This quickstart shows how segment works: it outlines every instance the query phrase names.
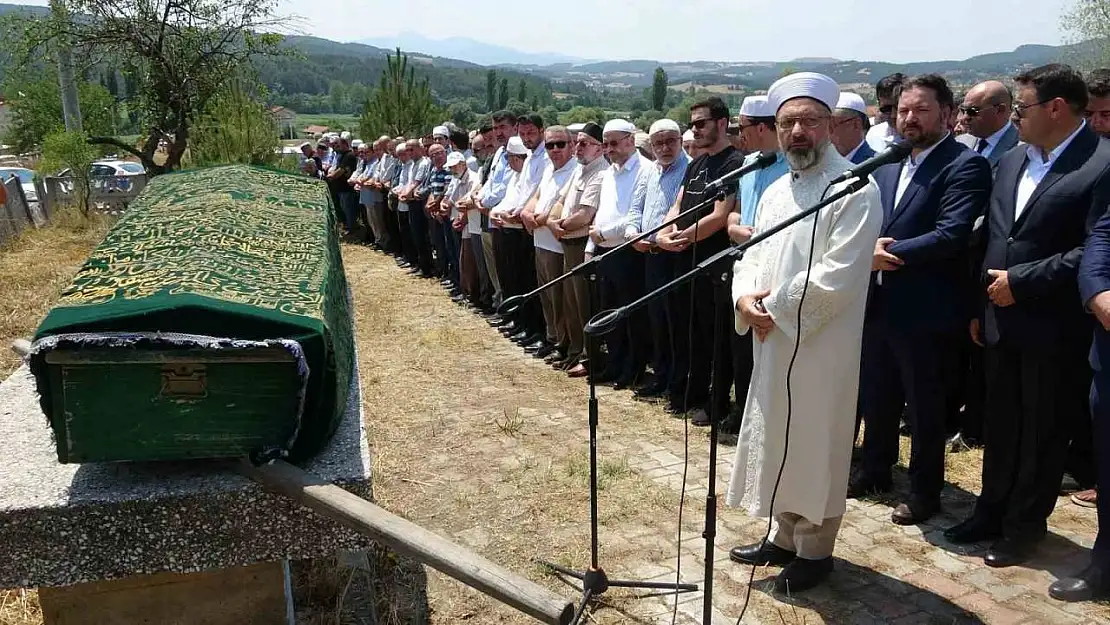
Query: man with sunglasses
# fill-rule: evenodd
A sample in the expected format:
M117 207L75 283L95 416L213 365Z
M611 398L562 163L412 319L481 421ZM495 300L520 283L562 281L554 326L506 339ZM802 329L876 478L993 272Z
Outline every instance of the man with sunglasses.
M905 77L900 73L895 73L879 80L876 85L876 96L878 103L878 113L871 128L867 133L866 138L867 142L875 152L881 152L898 139L895 125L893 121L902 83Z
M1000 81L986 81L973 86L966 94L959 108L959 121L968 132L957 139L987 159L994 168L1004 154L1018 143L1018 134L1017 129L1010 120L1012 96L1008 88Z
M1077 272L1088 231L1110 203L1110 147L1083 120L1089 94L1080 74L1067 65L1049 64L1015 76L1017 87L1011 118L1027 148L1010 150L999 162L987 217L987 234L977 295L981 305L969 326L973 341L984 345L987 376L982 489L970 518L945 532L946 539L957 544L994 540L983 560L991 567L1007 567L1025 563L1047 533L1047 519L1056 504L1071 438L1080 419L1089 419L1087 397L1092 374L1087 359L1094 323L1078 298Z

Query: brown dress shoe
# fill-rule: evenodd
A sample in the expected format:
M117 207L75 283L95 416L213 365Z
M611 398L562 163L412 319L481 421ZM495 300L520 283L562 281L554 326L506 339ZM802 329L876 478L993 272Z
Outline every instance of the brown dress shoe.
M588 371L585 365L580 363L567 370L567 375L572 378L579 378L588 376Z

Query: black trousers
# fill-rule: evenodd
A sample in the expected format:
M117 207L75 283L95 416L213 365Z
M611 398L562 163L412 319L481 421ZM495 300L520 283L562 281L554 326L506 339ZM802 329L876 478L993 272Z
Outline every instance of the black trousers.
M399 234L398 239L400 246L400 251L406 261L414 267L419 267L419 258L412 230L413 226L410 218L411 210L405 211L400 209L397 213Z
M390 196L384 210L384 220L388 234L387 239L388 246L385 251L396 255L402 253L402 246L401 237L397 207L397 198Z
M898 460L900 423L904 406L908 406L906 417L912 432L912 449L908 472L912 499L931 504L938 503L944 483L944 465L947 421L950 411L953 371L958 361L961 336L959 332L909 332L888 327L882 320L869 319L864 326L861 371L866 425L862 465L865 472L877 479L889 479L891 469Z
M428 220L429 237L434 260L433 265L435 274L440 278L444 278L448 277L450 266L447 241L443 222L439 219L434 217ZM445 229L451 230L449 223Z
M731 431L738 431L742 423L742 414L745 407L754 363L753 345L754 333L750 331L744 335L736 334L732 315L734 310L730 307L726 330L731 334L731 372L718 374L726 385L730 374L735 389L736 403L739 408L741 415L735 422L727 421L728 409L727 402L728 398L727 387L724 396L726 404L723 408L725 412L719 413L721 419L725 419L728 425L725 429ZM723 409L718 405L717 410Z
M1030 346L1019 341L1003 339L996 345L986 347L985 360L987 376L984 433L983 487L973 512L978 521L1000 529L1005 537L1015 539L1038 539L1047 532L1047 520L1056 503L1067 457L1068 444L1082 420L1089 419L1088 402L1091 374L1086 358L1087 348L1081 341L1065 340L1053 346Z
M429 231L429 219L424 210L426 199L409 202L409 211L410 233L416 252L418 266L424 275L432 275L433 261Z
M1110 371L1103 371L1095 374L1091 385L1089 397L1091 410L1094 450L1097 466L1097 481L1101 484L1110 484ZM1106 570L1110 570L1110 500L1101 493L1097 500L1098 516L1098 533L1092 552L1092 562L1100 565Z
M608 358L603 376L615 376L619 379L630 380L643 373L648 359L650 334L647 312L642 308L635 311L613 331L605 335ZM616 309L637 299L643 294L644 277L645 273L642 255L631 250L624 250L609 257L599 265L598 276L600 280L600 310ZM597 255L607 250L599 249Z
M726 332L734 332L734 323L731 314L731 297L715 286L710 276L702 275L689 282L674 289L667 298L667 314L672 333L673 372L669 404L683 411L703 408L711 414L727 414L729 391L733 384L730 373L732 357L731 339ZM695 257L688 251L673 255L675 276L688 272L695 265ZM716 372L722 381L718 386L717 394L711 397L710 391L714 372L713 363L716 357L721 368ZM728 313L722 316L717 314L717 307L728 308ZM697 261L709 254L704 252L698 256ZM721 338L716 343L714 336ZM724 379L729 380L726 388Z
M668 322L666 301L667 295L648 302L647 309L651 333L651 365L658 384L666 383L669 391L672 378L671 327ZM664 251L643 254L644 276L644 292L649 293L673 279L674 273L673 263L674 255Z
M531 234L522 229L502 228L500 244L503 248L503 271L499 266L499 276L504 296L508 297L526 293L536 288L535 255L533 240ZM546 329L539 298L534 298L521 307L517 314L517 320L531 334L545 334Z

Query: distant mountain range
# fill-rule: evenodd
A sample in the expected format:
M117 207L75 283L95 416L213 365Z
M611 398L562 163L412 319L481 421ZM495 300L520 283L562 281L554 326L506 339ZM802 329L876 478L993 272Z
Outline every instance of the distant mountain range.
M403 32L394 36L362 39L356 42L387 49L394 49L399 46L404 50L417 51L428 55L458 59L477 64L490 66L495 65L521 64L526 65L548 65L564 63L579 64L589 60L556 53L530 53L511 48L487 43L464 37L452 37L444 39L435 39L411 32Z

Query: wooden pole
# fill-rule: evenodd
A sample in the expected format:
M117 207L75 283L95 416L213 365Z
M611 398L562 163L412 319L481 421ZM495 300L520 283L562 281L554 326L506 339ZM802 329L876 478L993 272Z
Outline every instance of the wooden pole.
M377 540L400 554L411 557L504 603L542 622L554 625L566 625L574 617L574 605L535 583L517 575L490 561L430 531L385 510L374 504L283 461L277 461L259 467L244 461L239 465L242 473L253 480L323 515Z

